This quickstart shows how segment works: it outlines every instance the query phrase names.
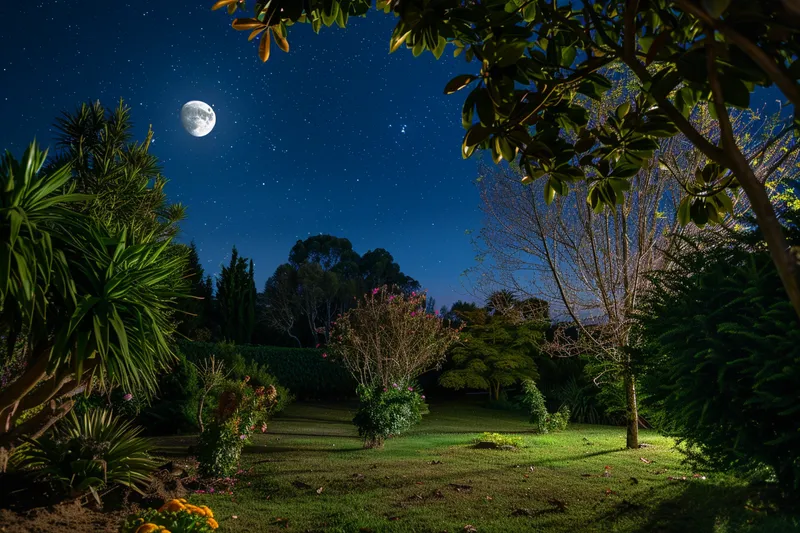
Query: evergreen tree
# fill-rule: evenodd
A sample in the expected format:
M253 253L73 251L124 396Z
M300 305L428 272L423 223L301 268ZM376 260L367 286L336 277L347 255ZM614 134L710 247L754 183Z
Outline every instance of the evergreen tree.
M217 300L219 307L221 332L223 339L239 344L246 344L251 342L255 321L255 309L256 289L254 279L254 266L252 261L239 256L238 251L234 245L232 251L231 260L228 267L223 267L217 282Z
M189 247L180 246L185 249L187 263L184 272L184 277L190 284L190 297L181 302L180 309L182 315L178 317L181 321L177 329L179 333L193 340L209 340L213 308L213 290L210 277L206 277L203 268L200 263L199 256L193 240Z

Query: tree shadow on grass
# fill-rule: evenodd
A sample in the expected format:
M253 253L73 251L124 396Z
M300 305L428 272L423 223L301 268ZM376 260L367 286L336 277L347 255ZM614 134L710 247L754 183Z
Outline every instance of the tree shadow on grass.
M727 524L727 531L739 531L746 527L747 521L756 517L755 513L750 513L743 508L750 490L746 487L729 487L700 482L686 482L686 488L676 496L671 498L661 499L657 505L647 511L642 523L634 533L712 533L719 530L721 524Z

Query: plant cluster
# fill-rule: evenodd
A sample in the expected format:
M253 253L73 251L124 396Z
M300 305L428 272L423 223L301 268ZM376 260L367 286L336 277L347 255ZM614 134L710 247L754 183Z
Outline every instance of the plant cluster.
M139 436L141 429L103 409L93 409L80 416L73 412L58 424L54 431L39 439L27 439L26 444L18 450L19 467L33 471L33 475L51 482L54 487L66 496L78 497L90 492L98 499L98 492L116 484L138 491L149 482L151 474L158 464L149 454L152 445L150 441Z
M428 413L425 398L417 388L407 382L393 383L387 387L379 385L370 388L362 385L357 390L360 402L359 408L353 420L366 448L375 448L382 447L385 439L402 434L416 424L421 421L422 415Z
M530 421L534 426L536 431L543 434L554 431L561 431L567 428L570 417L570 412L568 406L562 405L556 413L549 413L547 409L544 397L536 385L532 380L526 380L523 384L523 390L521 402L527 407L530 413Z
M120 529L120 533L210 533L219 527L211 509L205 505L197 506L188 503L186 499L181 498L168 501L158 509L149 509L127 517Z
M274 386L260 386L255 389L248 384L249 376L238 382L226 382L219 395L213 419L201 434L198 450L199 470L201 475L208 478L231 477L237 472L242 450L256 431L266 432L268 419L278 400L278 393Z
M492 432L485 432L474 438L473 442L477 444L486 443L492 444L498 447L509 446L517 448L522 446L523 442L522 436L508 435Z

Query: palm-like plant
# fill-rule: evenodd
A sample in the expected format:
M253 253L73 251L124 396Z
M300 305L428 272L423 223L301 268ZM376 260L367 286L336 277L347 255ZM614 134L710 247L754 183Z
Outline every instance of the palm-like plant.
M154 390L157 373L167 366L173 356L169 341L174 328L171 318L176 300L186 289L178 283L185 258L169 250L169 239L161 239L155 232L133 235L124 229L116 233L100 222L64 207L67 202L87 199L65 187L71 176L68 169L40 172L47 155L31 145L20 164L7 153L0 170L0 260L10 280L0 287L0 329L11 338L23 332L28 350L26 370L0 393L0 446L12 445L24 435L36 438L73 407L72 397L95 382L144 392ZM50 405L16 428L14 422L22 412L46 403Z
M94 195L94 200L80 205L80 211L103 223L115 233L124 228L137 234L154 234L160 238L175 236L178 230L177 223L185 217L185 208L180 204L168 204L164 190L166 179L162 176L158 158L149 152L153 131L149 130L144 142L132 142L130 108L121 100L116 108L107 111L99 102L83 105L73 113L64 113L55 123L59 153L52 163L54 168L68 164L72 169L73 179L78 191Z
M29 439L19 466L33 470L37 476L49 479L63 490L75 497L90 491L97 496L97 490L116 484L138 491L149 482L151 474L158 464L149 454L152 444L149 440L139 436L142 429L114 415L109 410L94 410L77 417L74 412L58 425L55 431L42 439Z

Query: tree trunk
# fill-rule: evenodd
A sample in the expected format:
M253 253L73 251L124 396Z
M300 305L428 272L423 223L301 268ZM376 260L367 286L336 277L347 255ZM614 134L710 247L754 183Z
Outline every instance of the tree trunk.
M638 411L635 384L635 379L630 369L625 369L623 379L626 398L626 411L627 433L626 444L627 448L632 449L639 448L638 433Z

